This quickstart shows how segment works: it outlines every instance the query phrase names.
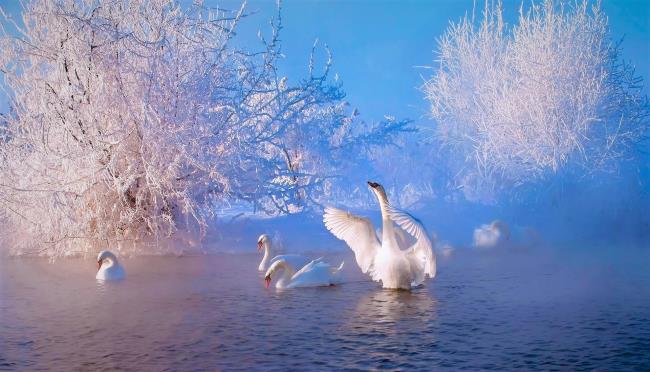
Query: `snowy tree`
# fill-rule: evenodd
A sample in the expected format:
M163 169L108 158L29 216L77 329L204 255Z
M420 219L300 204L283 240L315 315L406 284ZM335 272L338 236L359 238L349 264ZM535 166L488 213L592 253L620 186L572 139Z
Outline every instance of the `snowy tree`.
M278 36L282 24L277 16L269 41L261 37L262 51L250 52L231 46L236 26L245 15L244 5L236 12L225 12L195 3L186 10L171 0L32 0L25 7L21 24L4 14L0 54L0 66L11 108L0 128L0 218L3 223L3 244L15 253L38 253L53 256L90 252L108 246L113 249L141 249L144 243L178 235L179 231L203 234L215 204L230 200L254 202L268 212L290 212L314 203L313 195L324 190L337 161L345 157L365 157L373 143L367 139L379 135L388 140L406 124L395 121L369 126L348 113L341 87L329 78L331 59L318 74L312 60L308 77L294 87L276 72L276 60L281 57Z
M503 21L501 3L492 6L487 2L479 25L469 16L450 26L439 42L439 63L434 75L423 87L431 108L431 115L437 122L437 136L455 156L451 163L458 171L458 180L470 200L493 200L499 190L542 179L561 170L574 169L581 174L598 170L611 170L619 159L628 155L630 147L641 139L647 130L648 104L641 91L641 79L635 76L633 67L620 59L620 44L613 43L609 34L607 18L598 4L591 6L585 1L568 4L546 0L539 4L533 3L526 12L522 5L516 25L510 27Z

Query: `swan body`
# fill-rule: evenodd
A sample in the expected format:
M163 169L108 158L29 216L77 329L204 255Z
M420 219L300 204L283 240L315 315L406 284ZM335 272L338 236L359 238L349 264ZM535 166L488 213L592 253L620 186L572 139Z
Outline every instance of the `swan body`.
M382 282L383 288L398 289L410 289L421 284L428 277L433 278L436 274L436 261L433 249L433 244L421 222L409 214L390 205L384 189L379 183L368 182L371 189L379 201L382 215L382 221L381 240L377 236L370 220L336 208L326 207L323 219L325 225L330 232L338 238L345 241L355 254L355 258L362 272L370 275L373 280ZM409 238L413 244L408 243Z
M441 251L443 257L449 258L450 257L454 254L455 250L455 248L449 244L444 242L440 250L440 253Z
M267 270L265 276L265 284L268 289L273 277L279 276L274 287L278 289L288 289L302 287L307 287L328 286L340 283L340 271L343 267L344 263L342 262L339 267L334 267L319 258L310 262L306 265L296 272L293 266L286 261L281 259L274 261Z
M126 276L125 270L123 268L120 264L116 256L110 251L104 250L99 253L97 260L98 270L96 275L96 279L99 280L109 281L112 280L120 280L125 278Z
M511 234L508 226L504 221L496 220L490 224L483 225L474 230L473 236L474 240L474 246L478 248L491 248L504 245L510 240Z
M272 250L270 237L266 234L262 234L258 239L258 250L264 250L264 255L258 267L258 271L263 272L267 270L272 263L278 260L283 260L294 268L301 268L310 262L310 259L302 255L295 254L291 254L277 255L271 258L271 250Z
M474 230L473 237L473 243L474 247L482 249L497 248L522 249L533 248L541 243L541 238L539 234L534 228L527 226L510 226L504 222L499 220L495 220L490 224L484 224Z

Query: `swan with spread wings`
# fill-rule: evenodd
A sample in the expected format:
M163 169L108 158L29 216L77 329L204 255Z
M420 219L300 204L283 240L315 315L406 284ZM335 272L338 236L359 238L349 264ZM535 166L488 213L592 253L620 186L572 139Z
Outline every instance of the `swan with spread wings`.
M385 190L380 184L373 182L367 182L379 202L382 216L382 223L381 242L378 238L372 224L368 218L357 216L345 211L331 207L326 207L323 219L328 230L338 238L345 241L355 254L356 261L363 272L369 274L373 280L382 282L384 288L408 290L423 283L426 277L434 278L436 274L436 261L433 249L433 243L422 223L410 214L390 205Z

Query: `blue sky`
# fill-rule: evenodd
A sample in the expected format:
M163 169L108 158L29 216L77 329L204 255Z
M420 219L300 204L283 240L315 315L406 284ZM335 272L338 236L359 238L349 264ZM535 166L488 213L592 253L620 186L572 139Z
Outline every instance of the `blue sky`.
M436 39L443 34L450 21L457 21L467 12L472 12L474 0L439 0L435 1L415 0L329 0L284 0L282 13L284 30L281 36L285 58L280 64L281 71L294 81L306 76L309 52L315 39L329 46L334 56L334 70L340 77L349 102L359 110L366 120L379 120L385 115L413 119L422 124L428 124L426 103L418 88L432 71L419 66L434 66ZM624 38L624 58L637 66L638 74L650 80L650 0L606 0L601 3L609 17L612 34L615 39ZM268 19L275 14L275 0L253 0L248 2L248 9L257 13L244 21L240 29L238 42L251 47L256 47L256 35L258 30L269 33ZM506 20L512 23L516 16L520 1L504 1ZM19 11L18 0L0 0L0 4L14 14ZM206 4L219 4L226 8L237 8L240 1L216 1L206 0ZM0 104L0 110L7 111L4 100Z
M329 46L334 56L334 68L343 82L348 101L359 110L366 119L379 120L386 114L402 118L407 117L424 124L428 123L427 114L427 104L418 88L426 77L431 75L433 71L418 66L434 66L436 41L444 32L450 21L457 21L467 12L472 12L474 0L439 0L435 1L415 0L390 1L354 0L284 0L282 13L284 30L281 36L286 57L280 67L290 78L299 79L306 74L308 56L314 40L318 38L321 43ZM639 74L650 80L650 0L610 0L602 2L602 6L609 17L613 37L617 40L624 37L624 58L636 65ZM268 30L266 19L270 18L275 12L275 1L248 1L248 9L259 12L245 22L239 36L253 40L258 29ZM507 22L512 23L516 18L520 1L506 1L504 7ZM234 7L239 1L217 2ZM475 0L480 7L483 1Z

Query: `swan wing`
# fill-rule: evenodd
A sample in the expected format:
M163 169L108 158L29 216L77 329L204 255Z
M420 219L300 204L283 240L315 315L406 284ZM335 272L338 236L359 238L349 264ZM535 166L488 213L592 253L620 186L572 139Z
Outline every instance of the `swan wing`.
M324 223L327 229L335 236L339 239L344 240L355 254L355 258L363 273L371 273L375 255L381 246L377 238L372 224L368 218L357 216L345 211L331 207L326 207L323 218Z
M422 222L408 213L390 205L387 207L388 217L415 239L415 242L404 252L411 265L414 278L412 284L419 285L428 276L432 278L436 276L436 259L433 250L433 244Z
M332 282L332 277L331 266L325 262L322 261L322 257L310 262L293 275L290 283L286 288L310 287L319 286L329 286Z
M118 264L113 265L107 268L103 268L96 273L96 279L103 280L121 280L126 278L126 274L122 266Z
M298 275L302 275L304 273L313 272L313 271L323 267L328 268L331 266L327 263L323 261L323 257L321 257L310 261L294 274L294 277Z
M277 255L271 259L270 264L274 262L279 260L283 260L292 267L294 271L298 271L310 262L310 259L302 255L296 254L286 254L282 255Z

